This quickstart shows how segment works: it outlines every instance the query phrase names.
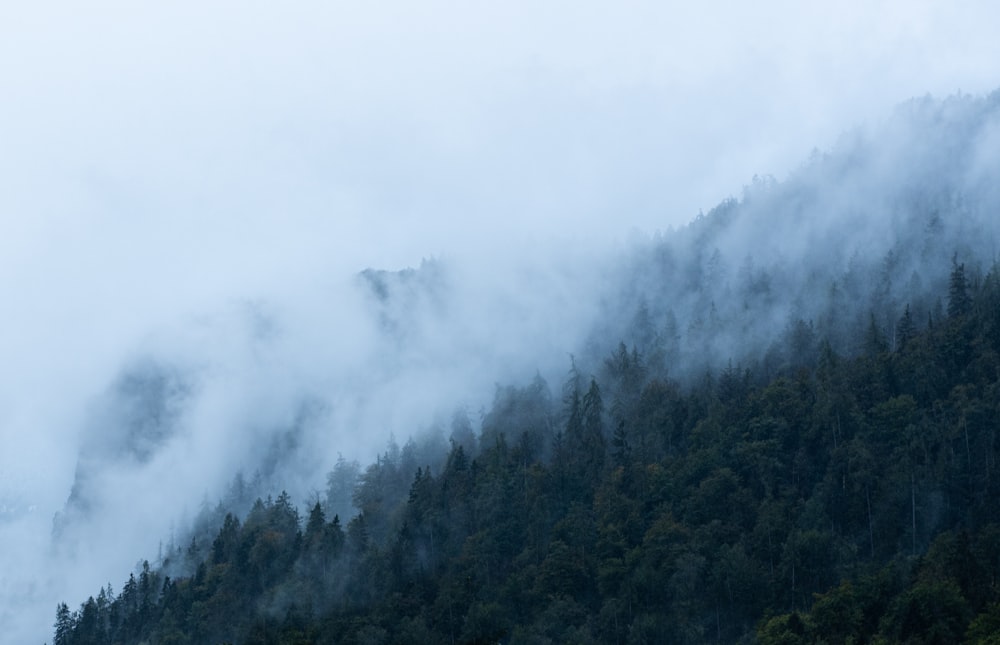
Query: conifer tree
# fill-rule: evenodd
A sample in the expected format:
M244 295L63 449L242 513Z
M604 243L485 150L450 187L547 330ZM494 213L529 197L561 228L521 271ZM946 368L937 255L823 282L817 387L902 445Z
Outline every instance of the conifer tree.
M949 318L956 318L966 314L970 310L971 302L968 292L968 284L965 272L965 267L964 263L957 263L957 258L954 258L952 271L950 276L949 287L949 298L947 311Z
M898 322L896 328L896 349L901 350L905 348L908 342L912 339L916 332L916 330L911 313L909 303L905 308L904 313Z
M67 605L64 601L58 605L56 615L56 621L54 625L55 633L53 645L70 645L73 632L75 626L73 617Z

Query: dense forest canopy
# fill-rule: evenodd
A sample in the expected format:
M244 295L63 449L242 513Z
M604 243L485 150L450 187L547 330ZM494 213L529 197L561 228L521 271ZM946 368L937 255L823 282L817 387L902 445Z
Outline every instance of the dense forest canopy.
M226 498L204 510L191 534L167 543L159 557L142 564L117 592L108 584L76 609L61 603L56 616L55 645L94 643L725 642L991 642L1000 626L1000 511L997 506L1000 399L1000 279L996 247L1000 206L1000 96L910 100L876 131L851 133L829 154L818 153L784 182L758 177L739 200L727 201L682 229L637 242L586 296L600 303L590 332L556 384L542 377L497 387L493 404L476 418L456 411L445 434L390 442L371 465L338 459L320 494L300 501L283 492L276 464L234 481ZM429 262L417 270L395 273L367 271L358 277L392 346L405 348L410 321L448 306L448 263ZM132 461L145 460L170 427L172 410L189 392L169 371L139 371L120 385L127 412L138 417L121 439ZM88 467L83 465L62 523L86 511ZM275 460L295 458L296 450L276 444Z

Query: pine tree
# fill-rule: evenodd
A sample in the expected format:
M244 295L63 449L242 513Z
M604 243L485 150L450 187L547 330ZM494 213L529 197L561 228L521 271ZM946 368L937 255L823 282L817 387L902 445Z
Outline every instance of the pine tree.
M582 405L583 446L590 473L595 478L599 475L604 463L605 453L605 443L603 425L603 403L600 391L596 379L592 379L588 390L583 398Z
M306 525L305 540L307 545L313 545L321 539L324 531L324 527L326 522L323 510L321 505L317 500L311 511Z
M907 304L903 315L898 322L896 328L896 346L897 350L901 350L905 348L907 344L913 337L917 333L910 310L909 304Z
M75 625L74 617L69 610L66 603L58 603L56 615L56 621L54 625L55 631L53 645L70 645Z
M616 466L626 465L630 459L631 453L631 446L628 440L628 435L624 421L620 421L617 425L614 431L612 439L612 456Z
M876 358L879 354L884 353L889 348L885 338L876 321L874 313L870 313L870 319L868 329L865 336L865 353L870 358Z
M949 299L947 311L949 318L956 318L965 315L970 310L971 304L971 300L968 294L968 282L965 273L965 265L957 263L957 258L953 258L953 268L950 276L949 289Z

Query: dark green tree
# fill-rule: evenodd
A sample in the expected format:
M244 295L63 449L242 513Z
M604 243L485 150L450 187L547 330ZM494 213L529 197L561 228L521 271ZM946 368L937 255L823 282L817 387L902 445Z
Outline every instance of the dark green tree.
M895 347L897 351L901 351L905 349L907 345L916 333L916 329L910 309L909 303L907 304L901 317L896 326Z
M969 310L971 306L971 300L968 291L968 283L965 272L965 263L957 263L957 255L953 260L953 265L949 280L949 297L947 310L949 318L957 318L966 314Z
M56 620L54 627L55 632L54 636L53 645L71 645L73 635L73 631L76 626L75 620L66 603L59 603L57 607Z

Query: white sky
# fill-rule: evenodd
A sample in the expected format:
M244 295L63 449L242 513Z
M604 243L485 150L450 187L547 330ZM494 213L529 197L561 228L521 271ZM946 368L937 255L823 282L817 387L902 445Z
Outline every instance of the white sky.
M95 1L85 3L43 1L0 4L0 297L8 306L7 331L0 349L69 335L109 345L180 309L204 307L222 297L280 290L290 282L372 266L398 269L430 256L507 252L511 248L601 244L636 229L647 232L683 224L739 190L755 174L787 175L814 147L829 148L843 130L885 115L895 103L915 95L990 91L999 84L998 8L991 2L655 2L447 2L436 0L369 3L302 0L289 2Z
M814 148L829 149L842 131L885 117L893 105L914 95L989 92L1000 86L1000 5L986 1L714 2L515 0L496 2L290 0L286 2L165 0L8 2L0 4L0 355L0 490L26 471L52 470L51 500L64 501L74 453L56 450L67 434L43 429L41 423L70 426L93 392L104 388L129 344L164 320L216 307L222 301L286 292L297 284L337 279L367 266L396 269L432 256L497 259L568 247L584 252L628 235L682 225L747 185L754 174L788 175Z
M756 172L782 176L816 146L829 148L838 133L915 94L990 91L998 83L995 3L897 2L802 3L538 2L312 2L41 2L0 8L0 172L0 214L5 225L3 255L30 264L43 257L57 264L93 248L102 259L82 258L83 275L107 278L127 264L158 280L173 280L158 265L183 263L200 274L228 263L234 273L262 271L332 255L349 255L346 265L400 265L498 235L547 238L572 229L587 239L682 224L741 188Z

